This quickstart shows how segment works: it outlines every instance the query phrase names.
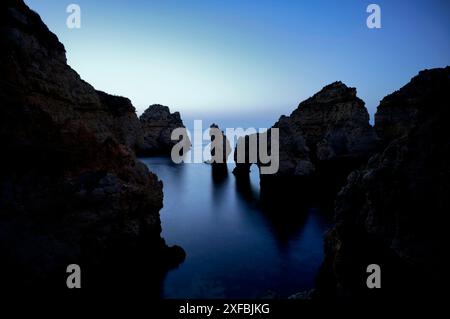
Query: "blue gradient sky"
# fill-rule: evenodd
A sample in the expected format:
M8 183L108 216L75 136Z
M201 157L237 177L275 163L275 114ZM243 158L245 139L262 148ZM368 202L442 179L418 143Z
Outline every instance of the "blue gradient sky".
M380 99L403 85L421 69L445 66L450 63L450 1L441 0L417 1L373 1L382 7L382 29L367 29L366 24L368 1L267 1L263 0L151 1L26 0L27 4L41 15L44 21L66 47L68 62L84 79L100 90L130 98L140 114L149 104L161 103L181 112L184 118L222 119L228 125L239 120L235 125L250 126L271 125L282 114L288 114L302 101L330 82L339 80L357 88L359 96L365 101L372 118ZM82 11L82 29L68 29L66 25L66 6L71 3L79 4Z

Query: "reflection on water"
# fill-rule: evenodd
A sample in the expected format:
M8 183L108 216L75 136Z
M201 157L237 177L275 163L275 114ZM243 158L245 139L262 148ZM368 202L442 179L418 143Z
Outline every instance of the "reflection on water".
M286 297L294 293L313 287L315 276L323 258L323 235L328 225L327 219L315 208L292 208L288 211L266 212L259 203L259 178L257 169L253 168L248 180L237 182L233 174L214 176L209 164L173 164L170 158L141 158L164 183L164 206L161 211L162 235L169 245L177 244L183 247L187 254L185 262L168 273L165 279L162 293L165 298L260 298L275 293L281 297ZM230 173L233 165L229 166Z

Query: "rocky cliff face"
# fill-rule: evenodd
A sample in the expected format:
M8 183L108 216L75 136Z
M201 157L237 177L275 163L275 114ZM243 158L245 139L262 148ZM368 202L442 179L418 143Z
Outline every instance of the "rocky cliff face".
M361 159L367 158L375 149L377 137L373 128L369 123L369 116L363 101L356 96L356 89L348 87L341 82L335 82L327 86L310 98L300 103L290 116L281 116L278 122L272 127L280 129L280 168L277 175L286 175L309 176L314 174L316 166L320 162Z
M141 123L143 134L143 144L138 150L138 155L166 155L170 154L172 147L180 140L172 141L171 138L172 130L179 128L184 128L184 125L181 119L179 112L170 113L170 109L166 106L155 104L150 106L140 117L139 119ZM186 146L190 148L190 141L186 140Z
M375 128L377 133L381 139L383 145L386 146L392 141L398 138L408 136L411 131L422 125L425 120L440 113L446 112L447 105L443 104L446 100L446 89L448 89L448 67L443 69L429 70L421 71L416 77L412 78L410 83L399 90L383 98L379 106L375 115Z
M274 126L280 130L280 169L279 174L308 175L313 174L315 166L320 162L338 160L365 158L374 150L376 138L375 132L369 123L369 116L362 100L357 97L355 88L349 88L341 82L336 82L326 86L310 98L300 103L296 110L288 117L282 116Z
M440 284L446 273L444 260L446 252L444 244L445 228L444 216L449 212L450 174L450 128L448 124L450 100L448 93L450 88L450 67L422 71L405 86L382 100L377 110L375 127L385 147L370 159L366 167L351 173L345 186L338 195L335 208L335 225L326 236L326 256L318 286L322 298L354 299L379 297L393 300L400 298L436 298ZM369 290L366 285L366 266L373 263L380 264L382 273L382 289Z
M0 83L0 135L3 163L0 169L0 242L2 287L36 285L65 287L65 267L72 262L82 266L84 287L108 284L108 271L113 271L116 279L112 286L145 284L147 277L133 278L132 274L149 260L156 270L147 278L156 286L154 274L165 269L173 255L160 236L159 210L162 205L162 183L142 164L136 160L130 148L139 143L138 122L129 100L97 91L66 64L65 49L54 34L50 32L37 14L33 12L21 1L6 0L0 4L0 71L2 75Z
M124 97L110 95L104 92L96 90L98 95L100 102L107 110L107 114L105 117L110 118L107 122L111 131L120 143L125 145L132 150L137 150L144 144L144 138L141 123L136 115L136 111L130 100Z
M297 198L300 193L308 197L319 191L321 197L328 197L333 200L337 187L342 186L348 173L360 165L375 151L377 144L377 137L373 128L369 123L369 116L362 100L356 96L356 88L350 88L341 82L334 82L306 100L300 103L290 116L281 116L279 120L273 127L279 129L279 172L273 175L261 175L261 194L265 197L274 197L276 201L279 196L290 198ZM249 163L238 163L234 172L237 176L248 174ZM239 139L237 144L247 142L249 137ZM235 151L235 160L237 156Z

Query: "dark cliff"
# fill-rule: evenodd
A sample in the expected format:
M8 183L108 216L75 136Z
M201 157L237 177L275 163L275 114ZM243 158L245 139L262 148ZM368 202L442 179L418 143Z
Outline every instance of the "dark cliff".
M446 276L445 262L446 248L444 244L446 215L450 210L449 200L450 186L450 128L448 124L450 101L448 93L450 88L450 67L422 71L405 86L382 100L377 110L375 128L385 147L370 159L364 168L351 173L346 184L338 195L335 207L335 226L327 233L325 246L326 256L318 282L318 291L321 299L372 300L377 297L383 300L393 300L413 298L422 300L437 298L442 279ZM380 264L382 276L382 288L370 290L366 285L366 267L371 263Z
M159 210L162 206L162 183L141 163L136 160L132 149L138 142L138 120L129 100L97 91L67 65L64 47L48 29L37 14L32 11L21 1L6 0L0 4L0 125L3 164L0 169L0 241L2 286L20 286L65 287L65 267L71 263L79 264L83 272L83 286L97 286L108 284L108 271L113 271L116 279L112 285L144 285L147 278L157 289L159 272L163 272L172 261L173 255L161 237ZM153 265L155 270L148 276L139 277L139 268L145 261Z

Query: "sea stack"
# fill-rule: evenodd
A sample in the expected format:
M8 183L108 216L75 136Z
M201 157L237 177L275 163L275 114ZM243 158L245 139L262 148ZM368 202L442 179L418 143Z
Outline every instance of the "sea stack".
M209 133L211 138L211 162L213 173L214 175L219 177L225 175L227 175L228 171L227 164L227 159L231 152L231 147L229 141L223 131L222 132L217 124L213 123L210 127Z
M185 129L184 125L179 112L171 113L169 107L158 104L154 104L149 106L139 118L141 124L143 137L143 143L137 152L139 156L170 155L173 146L180 141L179 135L176 140L171 139L172 132L177 128ZM190 143L189 138L184 139L186 145L186 149L190 148L191 143ZM184 134L187 138L186 130L184 130Z

